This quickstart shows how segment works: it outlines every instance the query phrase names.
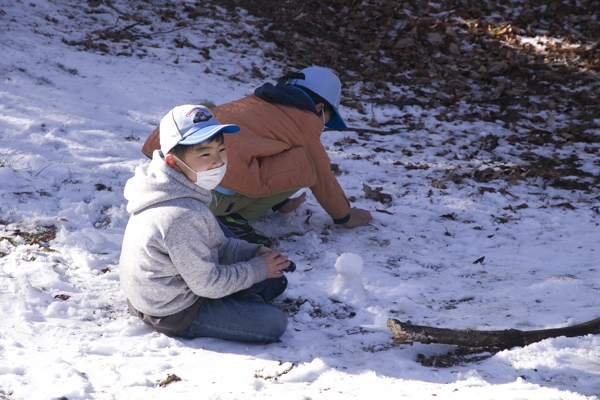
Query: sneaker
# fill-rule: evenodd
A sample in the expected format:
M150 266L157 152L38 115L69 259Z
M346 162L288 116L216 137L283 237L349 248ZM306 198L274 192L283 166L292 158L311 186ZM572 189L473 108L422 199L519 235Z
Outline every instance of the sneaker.
M237 213L236 213L225 216L217 216L217 219L238 238L251 243L260 244L270 248L273 244L272 239L258 233L250 225L247 220Z
M262 291L257 294L262 296L265 302L269 302L283 293L286 289L288 284L288 279L284 276L278 278L271 278L264 281L265 286Z

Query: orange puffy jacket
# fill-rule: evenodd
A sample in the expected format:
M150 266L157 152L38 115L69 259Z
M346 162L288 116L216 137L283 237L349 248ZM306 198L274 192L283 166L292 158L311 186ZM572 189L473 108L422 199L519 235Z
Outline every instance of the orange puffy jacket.
M324 210L334 219L342 219L348 215L350 207L349 203L342 189L330 168L330 159L320 140L323 124L321 119L309 111L281 104L275 104L262 100L253 94L242 99L211 108L212 112L220 124L234 124L240 126L240 132L224 135L228 158L227 172L220 186L250 197L261 197L308 187ZM158 127L145 143L142 152L150 158L154 149L160 149Z

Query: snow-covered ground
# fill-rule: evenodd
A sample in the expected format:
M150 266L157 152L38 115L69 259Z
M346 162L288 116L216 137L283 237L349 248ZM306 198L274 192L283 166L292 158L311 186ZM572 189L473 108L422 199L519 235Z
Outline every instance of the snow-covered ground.
M173 20L153 21L151 36L105 48L86 41L86 33L111 27L125 33L132 20L119 19L115 10L136 9L124 0L111 2L113 9L89 2L32 0L0 4L0 283L0 399L151 399L166 398L237 399L257 398L314 399L380 398L533 399L598 399L600 392L600 336L556 338L501 352L480 361L465 361L447 368L424 366L417 360L456 351L456 346L419 344L394 346L385 322L390 318L443 328L497 330L512 328L530 330L569 326L599 317L600 223L598 191L556 190L538 178L476 181L477 168L506 168L519 160L507 139L513 133L497 123L436 119L444 110L374 106L367 119L346 107L340 108L351 129L345 132L324 132L323 141L339 173L339 180L356 207L372 210L374 222L354 230L335 227L312 196L295 214L269 214L254 225L261 233L280 238L279 247L298 264L286 292L274 302L289 314L289 326L280 343L258 345L209 339L181 340L158 335L127 314L118 278L120 244L128 217L122 192L135 167L149 161L139 152L143 142L170 107L206 100L219 104L246 96L265 81L273 81L286 69L260 56L272 45L259 42L252 23L227 24L201 16L186 26L176 26ZM583 169L598 177L600 170L596 154L577 142L560 150L537 148L539 155L566 157L575 152L584 161ZM358 134L356 128L372 129L373 121L398 121L384 129L394 135ZM350 261L348 269L362 272L350 282L337 277L343 252ZM492 134L500 139L492 154L470 147ZM463 177L432 186L452 172ZM376 191L375 199L366 198L363 184ZM172 374L181 378L166 385L158 384ZM145 2L140 1L137 9L143 16Z

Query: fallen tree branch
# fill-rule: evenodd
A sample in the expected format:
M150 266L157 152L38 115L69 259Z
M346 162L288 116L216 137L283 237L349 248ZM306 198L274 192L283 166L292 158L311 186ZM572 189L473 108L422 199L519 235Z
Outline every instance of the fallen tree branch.
M521 347L549 338L564 336L573 337L600 333L600 317L571 327L526 331L512 329L497 331L484 331L468 329L460 330L414 325L409 322L401 322L395 319L388 319L387 325L394 336L393 340L394 344L411 344L416 341L425 344L434 343L447 344L471 347L493 347L501 349L508 349L514 347Z
M355 132L360 135L365 134L376 134L384 136L387 135L392 135L401 133L400 129L409 130L406 128L398 128L398 130L390 131L384 131L380 129L376 129L354 128L348 127L343 130L346 131Z

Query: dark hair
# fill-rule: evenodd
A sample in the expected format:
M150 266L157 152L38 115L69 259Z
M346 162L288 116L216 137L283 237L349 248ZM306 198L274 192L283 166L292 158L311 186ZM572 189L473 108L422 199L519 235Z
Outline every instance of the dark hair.
M294 84L294 86L300 89L306 93L310 97L314 104L318 104L321 103L325 105L323 111L326 112L330 111L332 108L331 104L321 96L309 89L303 86ZM278 79L278 83L282 83L286 84L288 80L293 79L300 79L304 81L305 77L304 73L298 72L289 72L283 76Z
M219 133L204 141L194 145L185 145L179 144L172 148L169 152L178 158L183 158L187 153L191 152L194 147L203 143L210 143L218 141L220 145L224 143L224 136L223 132L219 132Z

